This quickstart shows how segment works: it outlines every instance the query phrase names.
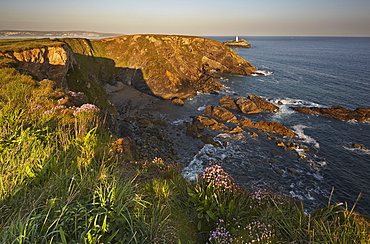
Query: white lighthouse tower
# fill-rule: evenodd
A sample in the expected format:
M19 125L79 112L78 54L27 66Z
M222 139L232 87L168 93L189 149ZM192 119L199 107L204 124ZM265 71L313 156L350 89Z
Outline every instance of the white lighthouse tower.
M237 42L239 41L239 37L237 35L235 38L236 43Z

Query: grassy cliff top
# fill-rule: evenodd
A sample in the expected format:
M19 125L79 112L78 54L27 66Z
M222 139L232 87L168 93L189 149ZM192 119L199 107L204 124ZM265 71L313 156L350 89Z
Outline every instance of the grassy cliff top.
M43 47L48 46L59 46L63 45L63 43L58 41L47 38L38 39L34 38L29 38L31 39L26 38L28 39L0 39L0 52L13 51L27 50L30 49Z

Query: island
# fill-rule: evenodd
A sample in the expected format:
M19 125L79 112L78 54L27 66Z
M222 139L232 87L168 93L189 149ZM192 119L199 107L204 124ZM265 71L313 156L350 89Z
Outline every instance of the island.
M240 37L236 36L235 40L232 40L223 42L224 45L231 47L244 48L248 48L252 47L250 43L243 39L239 39L239 38Z

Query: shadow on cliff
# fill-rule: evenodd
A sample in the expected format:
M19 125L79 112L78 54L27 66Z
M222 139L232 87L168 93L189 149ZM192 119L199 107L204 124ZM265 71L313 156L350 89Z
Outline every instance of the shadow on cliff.
M88 89L92 89L93 86L97 85L101 86L107 83L114 86L119 82L132 87L142 92L150 95L154 95L144 79L143 72L141 69L136 69L124 67L117 67L115 61L111 59L103 57L96 57L75 53L74 52L75 63L69 71L67 76L68 86L71 90L81 91L84 92ZM90 94L95 96L99 94Z

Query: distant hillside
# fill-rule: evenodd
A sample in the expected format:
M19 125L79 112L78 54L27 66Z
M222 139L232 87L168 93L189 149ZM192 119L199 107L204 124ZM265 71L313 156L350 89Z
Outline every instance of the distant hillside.
M31 37L40 36L50 37L51 36L59 36L63 37L69 36L76 37L80 36L87 37L92 37L113 36L119 36L123 34L109 33L104 33L85 31L39 31L19 30L0 30L0 37L10 37L15 36L13 37L27 36Z

